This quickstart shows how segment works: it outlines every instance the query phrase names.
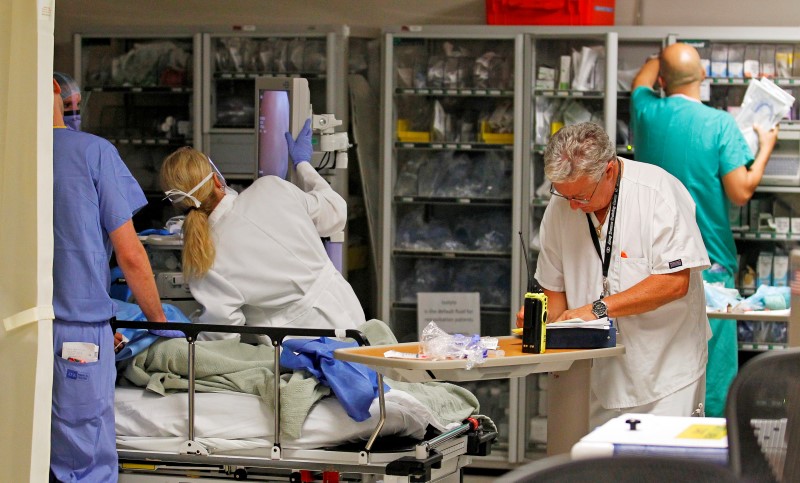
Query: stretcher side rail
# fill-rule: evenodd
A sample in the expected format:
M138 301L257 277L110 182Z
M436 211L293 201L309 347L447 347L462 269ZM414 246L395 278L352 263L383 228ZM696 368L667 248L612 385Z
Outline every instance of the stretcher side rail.
M354 339L359 346L368 346L369 342L362 332L355 329L319 329L276 327L243 326L136 321L125 321L113 319L111 323L112 330L123 328L147 330L156 335L167 335L173 337L179 332L183 334L188 344L188 377L189 381L188 400L188 438L183 447L183 452L190 454L208 455L207 449L195 440L195 344L200 333L207 332L260 335L269 337L274 349L274 365L275 369L274 386L274 439L271 457L275 459L281 459L280 424L280 350L283 340L287 337L329 337ZM362 458L368 459L370 450L385 422L385 404L383 382L383 375L377 374L380 410L380 417L375 429L362 452Z

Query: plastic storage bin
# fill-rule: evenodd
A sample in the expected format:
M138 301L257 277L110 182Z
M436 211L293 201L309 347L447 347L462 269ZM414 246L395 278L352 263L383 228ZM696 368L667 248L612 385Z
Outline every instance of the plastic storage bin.
M615 0L486 0L486 10L487 24L494 25L613 25L615 13Z

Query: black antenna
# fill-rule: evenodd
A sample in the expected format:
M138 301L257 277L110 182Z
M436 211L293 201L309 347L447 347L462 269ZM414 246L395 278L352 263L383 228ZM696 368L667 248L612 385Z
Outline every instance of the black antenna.
M527 249L525 245L524 239L520 230L518 233L520 238L523 255L525 263L527 278L527 292L532 293L534 292L534 286L533 279L530 272L530 268L527 253Z

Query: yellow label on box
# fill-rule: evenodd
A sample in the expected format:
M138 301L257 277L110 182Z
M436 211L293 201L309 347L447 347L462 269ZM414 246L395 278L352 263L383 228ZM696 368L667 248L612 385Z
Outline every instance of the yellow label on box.
M677 438L682 439L706 439L713 440L725 438L727 433L725 426L716 425L712 425L694 424L696 425L691 425L678 435Z

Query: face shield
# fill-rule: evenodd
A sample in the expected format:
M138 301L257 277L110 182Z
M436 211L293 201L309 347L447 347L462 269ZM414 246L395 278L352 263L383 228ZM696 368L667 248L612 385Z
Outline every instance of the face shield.
M82 101L82 97L80 89L75 80L65 74L58 72L54 72L53 76L61 89L61 96L64 107L64 121L66 126L74 130L80 130L81 122L81 115L80 113Z

